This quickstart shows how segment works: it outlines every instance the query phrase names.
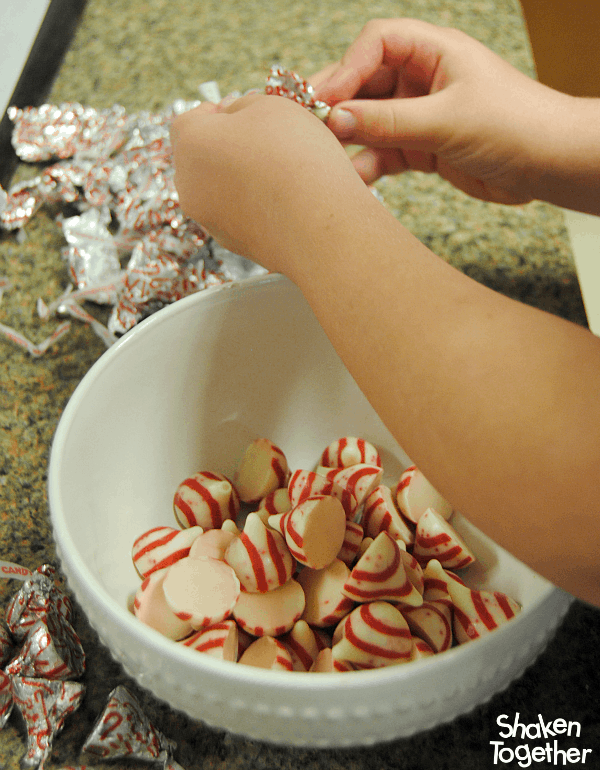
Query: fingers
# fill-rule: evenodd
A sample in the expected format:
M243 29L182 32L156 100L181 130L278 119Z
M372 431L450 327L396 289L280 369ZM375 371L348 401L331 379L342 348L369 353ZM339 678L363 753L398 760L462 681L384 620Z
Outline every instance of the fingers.
M368 185L372 184L383 176L396 174L408 170L408 166L401 151L397 150L393 150L365 148L352 157L352 163L356 171L363 181Z
M341 64L339 62L335 62L326 66L325 68L314 74L308 79L310 83L316 91L333 76Z
M367 23L354 43L348 48L339 65L323 71L317 81L317 96L331 104L359 97L380 98L421 95L429 92L436 76L437 67L442 56L454 47L455 32L415 19L379 19Z
M226 96L217 106L217 112L232 114L240 111L252 105L257 99L264 98L264 94L257 90L254 90L242 96Z
M443 91L430 97L422 98L375 100L351 100L334 106L326 124L341 142L354 144L363 144L372 147L402 147L430 152L437 150L448 139L452 118L451 104Z

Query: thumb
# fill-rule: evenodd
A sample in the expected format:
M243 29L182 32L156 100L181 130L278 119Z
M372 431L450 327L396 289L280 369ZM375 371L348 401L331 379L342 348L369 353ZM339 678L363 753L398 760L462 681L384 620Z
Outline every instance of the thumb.
M447 140L449 133L449 121L444 120L444 91L427 96L378 100L353 100L342 102L333 107L326 124L341 142L366 145L374 147L396 147L401 146L429 151L433 151Z

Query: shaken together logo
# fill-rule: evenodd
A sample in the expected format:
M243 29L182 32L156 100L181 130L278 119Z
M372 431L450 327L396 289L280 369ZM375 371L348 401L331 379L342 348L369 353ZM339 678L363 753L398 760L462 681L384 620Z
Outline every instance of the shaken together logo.
M502 728L499 732L499 739L515 739L529 742L507 746L505 740L493 740L489 742L493 749L493 765L516 763L519 767L526 768L535 763L544 762L548 765L565 766L572 764L587 764L594 767L595 761L592 757L592 748L564 747L559 745L564 737L581 738L581 723L560 718L547 721L539 713L537 721L526 723L519 721L520 713L516 712L512 722L506 713L499 715L496 720L498 727Z

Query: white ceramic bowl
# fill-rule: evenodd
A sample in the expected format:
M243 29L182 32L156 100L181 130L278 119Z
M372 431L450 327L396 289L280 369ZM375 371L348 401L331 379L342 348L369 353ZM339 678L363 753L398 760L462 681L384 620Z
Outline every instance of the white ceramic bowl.
M141 623L127 611L127 599L140 583L129 558L134 539L149 528L163 524L176 526L171 501L179 481L200 468L232 473L243 449L256 437L266 436L283 448L292 468L313 468L323 448L342 435L359 435L379 446L389 480L393 483L409 460L380 421L340 361L297 288L281 276L266 276L207 290L180 301L148 318L105 353L86 375L66 407L53 441L49 477L51 515L60 559L72 591L105 645L136 681L173 707L213 726L261 740L316 747L362 745L409 735L453 719L488 699L515 679L542 651L569 606L570 598L506 553L459 516L453 520L480 560L470 574L473 585L505 591L524 605L520 616L486 637L424 661L379 670L317 675L268 671L219 661L177 645Z

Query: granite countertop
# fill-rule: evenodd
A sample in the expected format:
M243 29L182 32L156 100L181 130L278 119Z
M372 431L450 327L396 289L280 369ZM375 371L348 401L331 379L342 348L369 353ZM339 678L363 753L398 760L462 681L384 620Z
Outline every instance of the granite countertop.
M162 110L176 98L197 99L197 84L216 79L223 93L262 85L272 63L277 62L306 76L339 57L367 20L375 16L412 16L459 28L478 38L525 72L534 73L523 20L517 0L409 0L368 3L363 0L313 0L292 4L262 4L249 0L143 0L88 0L76 35L47 101L75 101L101 109L120 102L129 111ZM296 768L365 770L369 768L453 769L493 767L492 740L498 740L497 716L519 712L523 723L560 718L581 723L581 736L570 745L594 750L589 766L597 766L600 749L599 692L600 611L576 601L549 647L526 673L501 694L468 715L423 734L368 749L316 751L269 746L213 730L179 715L137 687L108 655L80 613L74 622L88 655L87 697L55 742L46 770L81 764L94 769L141 767L134 763L91 763L78 754L111 689L124 682L137 696L154 724L179 745L175 757L186 770L205 768ZM561 211L538 202L512 209L471 200L434 177L412 174L378 183L386 205L435 252L476 279L508 295L584 324L586 320ZM88 326L74 323L70 333L37 360L5 340L1 340L0 416L2 420L0 486L0 558L30 567L58 562L50 528L46 486L49 451L58 419L76 385L106 348ZM17 328L33 340L41 340L54 329L55 321L42 322L36 315L37 297L48 302L59 295L67 282L65 263L61 260L62 234L51 211L41 210L21 233L0 234L0 276L7 276L12 284L0 303L0 322ZM24 726L14 712L0 735L0 768L16 770L25 751ZM0 579L0 607L4 607L19 585ZM17 178L33 176L32 169L20 167Z

